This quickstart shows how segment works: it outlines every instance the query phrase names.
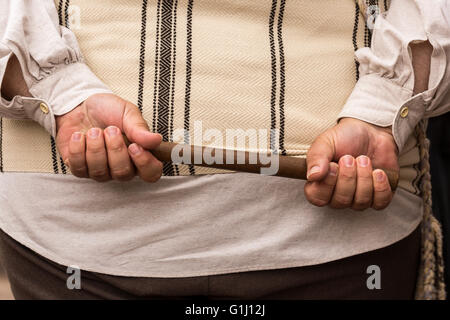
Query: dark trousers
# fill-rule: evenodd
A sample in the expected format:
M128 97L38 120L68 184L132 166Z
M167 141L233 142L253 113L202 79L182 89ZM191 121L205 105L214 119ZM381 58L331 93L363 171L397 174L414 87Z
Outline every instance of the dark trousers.
M25 247L0 230L0 260L3 264L11 284L12 291L16 299L165 299L188 298L225 299L413 299L420 257L420 232L417 228L413 233L404 239L388 247L347 258L319 265L284 269L245 272L219 275L179 278L146 278L114 276L81 270L80 279L81 289L68 289L66 282L71 274L67 274L67 267L60 265L45 258ZM372 270L368 275L367 268L372 265L377 265L380 269L380 279L381 289L368 289L367 281L373 274Z

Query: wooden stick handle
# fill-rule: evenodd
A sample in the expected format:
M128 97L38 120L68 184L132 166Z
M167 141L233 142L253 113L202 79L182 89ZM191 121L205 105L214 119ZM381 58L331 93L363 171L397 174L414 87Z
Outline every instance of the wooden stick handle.
M172 162L172 153L176 147L175 154L178 152L178 157L183 159L184 151L190 150L190 155L184 157L189 159L189 163L179 162L182 164L193 164L197 166L216 168L241 172L256 173L261 173L261 169L270 167L271 163L267 163L267 159L272 156L272 160L277 155L272 155L268 154L266 159L262 159L261 156L266 156L259 153L254 153L243 151L205 147L189 145L181 145L170 142L163 142L155 149L151 150L152 154L159 160L163 162ZM278 155L278 171L272 175L282 177L306 180L307 166L305 158ZM397 172L385 169L383 169L387 175L391 188L393 191L397 188L399 177ZM216 158L222 159L221 163L206 163L204 157L205 154L211 155ZM230 162L230 157L234 161Z

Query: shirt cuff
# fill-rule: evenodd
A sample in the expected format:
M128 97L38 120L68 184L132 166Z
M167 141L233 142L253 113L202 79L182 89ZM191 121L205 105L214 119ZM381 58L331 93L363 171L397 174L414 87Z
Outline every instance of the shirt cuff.
M68 113L93 94L104 93L112 93L101 80L100 81L84 62L75 62L77 63L64 64L54 68L52 73L45 78L32 84L29 89L30 92L34 98L28 98L20 97L16 102L23 102L24 112L32 119L36 121L46 129L52 136L56 136L56 123L54 117Z
M55 118L52 110L48 106L45 100L27 97L19 96L15 96L11 101L7 101L2 98L2 108L0 111L0 116L12 119L20 120L27 119L31 119L37 122L47 130L52 136L56 137L56 127Z
M347 117L358 119L378 126L385 127L392 126L392 131L394 139L399 150L401 152L408 138L413 132L417 124L424 116L429 100L425 101L423 93L414 96L412 91L401 86L389 79L376 74L369 74L361 77L358 81L354 89L339 115L339 119Z

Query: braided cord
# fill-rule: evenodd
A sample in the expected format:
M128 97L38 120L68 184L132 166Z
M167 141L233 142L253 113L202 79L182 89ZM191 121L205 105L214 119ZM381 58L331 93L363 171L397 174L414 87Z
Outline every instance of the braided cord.
M445 300L446 296L444 277L444 266L442 244L442 232L440 224L432 214L432 205L431 180L429 158L429 141L426 137L427 120L422 120L416 128L416 134L418 141L421 162L420 163L420 184L424 208L422 227L421 271L417 286L416 299L425 300Z

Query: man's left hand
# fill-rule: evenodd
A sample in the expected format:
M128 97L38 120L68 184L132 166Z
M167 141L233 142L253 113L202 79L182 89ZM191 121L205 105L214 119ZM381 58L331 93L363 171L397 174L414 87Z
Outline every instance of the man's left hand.
M355 210L363 210L371 207L378 210L384 209L391 201L393 196L387 176L381 168L399 172L397 148L393 137L391 128L384 128L373 125L360 120L349 118L344 118L337 125L321 134L313 143L307 154L308 178L305 187L305 194L308 201L317 206L323 206L328 205L333 208L351 208Z

